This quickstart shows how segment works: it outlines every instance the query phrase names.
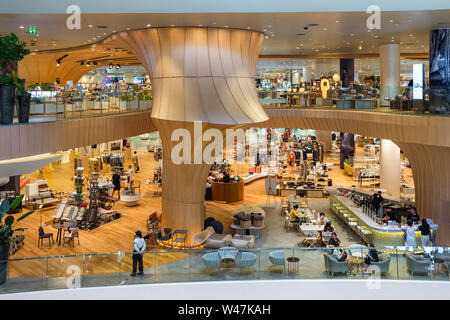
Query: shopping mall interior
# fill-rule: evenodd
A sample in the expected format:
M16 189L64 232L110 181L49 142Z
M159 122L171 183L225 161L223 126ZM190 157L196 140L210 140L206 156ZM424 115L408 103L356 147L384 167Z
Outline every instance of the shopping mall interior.
M353 1L344 8L327 0L324 4L294 5L276 8L267 1L261 1L259 9L233 1L226 8L217 3L202 7L173 0L153 6L130 0L133 11L115 3L105 8L87 1L68 6L39 5L2 7L0 15L0 295L59 289L224 280L366 280L376 276L381 279L448 285L450 266L450 8L447 1L428 3L413 1L406 7L385 0L374 6L367 1Z

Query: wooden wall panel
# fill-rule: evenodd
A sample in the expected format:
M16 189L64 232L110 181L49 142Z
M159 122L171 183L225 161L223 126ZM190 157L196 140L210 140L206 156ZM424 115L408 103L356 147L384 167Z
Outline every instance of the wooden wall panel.
M106 142L134 136L150 132L157 131L150 117L150 112L141 112L113 115L95 118L89 118L30 124L19 124L7 126L0 126L0 160L10 159L34 155L71 149L76 147L89 146Z

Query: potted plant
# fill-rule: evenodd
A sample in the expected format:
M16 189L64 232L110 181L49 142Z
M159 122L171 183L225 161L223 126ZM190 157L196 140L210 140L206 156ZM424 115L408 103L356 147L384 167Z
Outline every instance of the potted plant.
M24 231L24 228L18 228L14 229L14 224L15 220L13 216L8 216L3 220L5 213L12 209L14 209L22 202L24 195L20 195L10 205L8 200L3 200L0 205L0 284L6 283L7 273L8 259L8 255L10 244L13 240L14 232L19 231ZM33 213L35 211L29 211L17 219L16 223L24 219Z
M17 65L30 51L24 47L26 47L26 43L19 40L19 39L13 32L8 35L0 36L0 78L3 80L0 84L0 107L2 120L1 121L2 124L8 124L12 123L12 117L10 120L10 113L14 111L15 89L13 83L11 83L15 77L15 70L17 70ZM6 119L2 118L5 113ZM4 107L7 110L3 111Z
M31 100L31 94L25 90L25 80L21 78L21 82L22 86L18 88L18 95L17 93L18 99L18 110L17 114L18 114L19 123L28 123L29 121L30 110Z
M15 101L15 96L16 88L20 90L24 90L24 87L20 79L15 76L15 71L12 71L10 75L7 73L0 77L0 106L1 124L10 124L13 122Z

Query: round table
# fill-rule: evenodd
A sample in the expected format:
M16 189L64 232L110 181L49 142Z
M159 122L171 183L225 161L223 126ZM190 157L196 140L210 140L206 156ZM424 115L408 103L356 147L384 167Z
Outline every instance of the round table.
M361 266L364 264L364 258L359 256L351 256L347 258L347 261L351 264L352 268L352 274L354 269L354 268L358 268L357 269L359 273L360 271Z
M289 257L287 258L288 266L288 273L297 273L299 269L299 268L298 264L300 259L297 257Z
M57 233L56 242L59 244L57 245L61 245L62 232L64 225L64 224L57 223L52 225L52 228L57 229Z

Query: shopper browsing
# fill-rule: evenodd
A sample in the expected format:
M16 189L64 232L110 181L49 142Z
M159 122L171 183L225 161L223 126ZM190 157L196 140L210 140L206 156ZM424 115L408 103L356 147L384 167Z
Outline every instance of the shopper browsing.
M131 276L136 276L137 265L139 264L139 275L143 277L143 254L146 247L146 244L144 239L143 239L141 231L136 231L135 234L133 244L133 270Z
M370 203L374 211L377 213L381 204L383 201L384 200L382 196L382 192L381 191L377 191L379 192L373 194L370 199Z
M120 199L120 181L121 177L118 170L116 170L113 175L112 177L112 181L114 186L113 191L113 197L116 190L118 194L118 199Z
M132 162L135 170L133 171L136 173L138 173L140 171L139 164L138 160L137 153L135 150L134 153L132 157Z

